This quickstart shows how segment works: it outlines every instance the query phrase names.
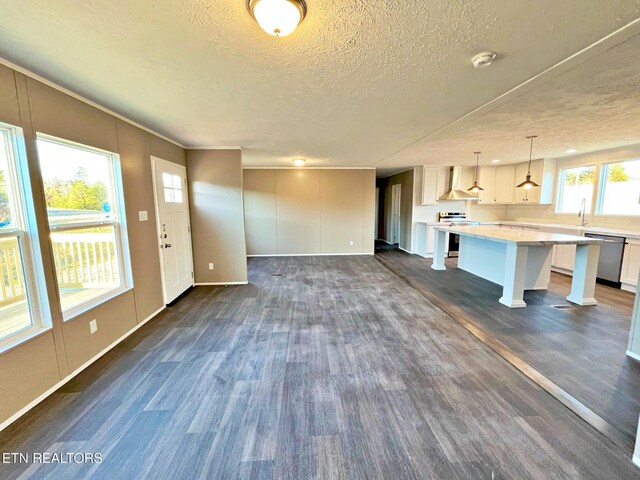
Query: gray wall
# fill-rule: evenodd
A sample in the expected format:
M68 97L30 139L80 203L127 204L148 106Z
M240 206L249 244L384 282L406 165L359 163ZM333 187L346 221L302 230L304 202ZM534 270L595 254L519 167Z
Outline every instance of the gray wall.
M242 177L242 151L237 150L187 150L187 170L189 187L195 282L200 283L247 283L247 267L243 216ZM214 263L214 270L209 270L208 263Z
M375 195L375 171L371 169L244 169L245 222L247 235L247 250L249 255L345 254L372 254L374 247Z
M391 210L392 186L396 184L401 184L401 197L400 242L399 247L410 252L412 251L412 225L414 189L414 170L412 169L377 181L380 189L380 196L384 196L384 215L385 239L388 240L391 223Z
M23 128L30 177L35 199L36 216L40 234L39 238L52 314L52 328L34 338L0 354L0 424L7 419L163 306L160 278L160 267L156 236L153 191L149 156L153 155L184 165L186 161L183 149L118 118L0 64L0 121ZM52 254L49 245L45 203L36 153L36 132L44 133L118 153L121 159L134 288L66 322L62 318ZM97 319L99 329L94 335L89 334L88 321ZM147 222L138 222L138 210L147 210L149 218Z

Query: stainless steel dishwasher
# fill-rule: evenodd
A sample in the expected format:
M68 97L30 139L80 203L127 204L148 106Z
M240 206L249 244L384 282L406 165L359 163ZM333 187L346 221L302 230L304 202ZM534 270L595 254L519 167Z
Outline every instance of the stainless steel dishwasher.
M586 233L585 237L603 239L602 245L601 243L596 282L617 288L621 287L620 281L625 240L625 237L619 237L615 236Z

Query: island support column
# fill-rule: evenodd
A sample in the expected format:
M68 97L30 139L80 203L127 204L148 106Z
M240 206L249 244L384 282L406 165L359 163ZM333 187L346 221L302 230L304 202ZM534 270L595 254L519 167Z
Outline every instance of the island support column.
M527 307L523 299L527 264L528 247L512 243L506 244L505 267L503 286L503 294L499 302L511 308L516 308Z
M593 305L597 305L597 301L595 298L595 288L600 248L600 244L584 244L576 246L576 253L570 295L566 297L568 301L584 306Z
M638 288L636 294L634 307L631 320L631 325L627 351L627 356L639 362L640 362L640 288ZM637 453L640 458L640 442L639 440ZM640 286L640 277L638 285ZM640 435L638 438L640 441Z
M435 270L446 270L444 260L445 262L446 248L445 244L446 242L446 232L435 228L436 237L435 235L433 262L431 268Z

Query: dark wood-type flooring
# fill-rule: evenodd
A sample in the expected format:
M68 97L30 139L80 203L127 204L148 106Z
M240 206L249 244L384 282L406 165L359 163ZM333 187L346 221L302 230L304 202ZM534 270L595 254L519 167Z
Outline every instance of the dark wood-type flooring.
M618 448L524 376L372 257L304 257L250 259L250 285L234 287L198 287L21 419L0 434L0 452L101 452L105 459L98 465L0 465L0 478L123 479L378 479L600 479L640 478L639 472ZM270 277L271 272L286 273L284 278Z
M570 291L571 277L553 273L549 291L525 291L526 308L511 309L499 303L502 287L458 269L456 259L447 259L447 271L437 272L430 268L432 261L396 250L385 249L376 252L380 260L402 276L424 287L436 303L444 302L446 311L455 317L463 317L491 337L498 340L535 369L570 394L631 439L635 439L640 411L640 364L628 358L626 352L634 298L633 294L597 284L596 295L600 305L593 307L576 307L569 310L555 310L550 305L567 304L566 297Z

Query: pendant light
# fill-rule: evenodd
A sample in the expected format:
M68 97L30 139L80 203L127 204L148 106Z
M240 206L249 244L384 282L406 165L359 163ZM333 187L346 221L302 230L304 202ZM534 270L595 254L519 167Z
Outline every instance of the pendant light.
M247 0L247 7L250 13L262 29L269 34L278 37L283 37L291 34L305 17L307 10L305 0Z
M538 137L536 135L525 137L530 139L530 156L528 166L528 171L524 182L518 184L516 188L521 188L522 186L525 190L529 190L535 187L539 187L539 185L531 180L531 169L532 155L533 145L534 139Z
M480 191L484 190L478 183L478 176L479 160L479 156L481 152L473 152L476 156L476 164L475 175L473 183L473 184L470 188L466 189L474 193L478 193Z

